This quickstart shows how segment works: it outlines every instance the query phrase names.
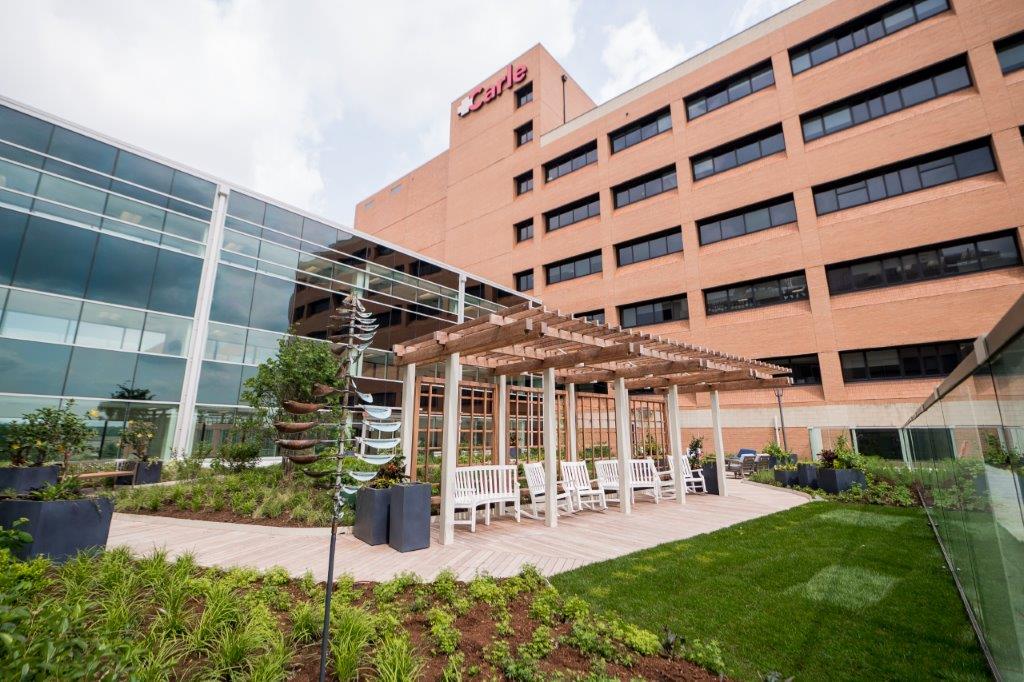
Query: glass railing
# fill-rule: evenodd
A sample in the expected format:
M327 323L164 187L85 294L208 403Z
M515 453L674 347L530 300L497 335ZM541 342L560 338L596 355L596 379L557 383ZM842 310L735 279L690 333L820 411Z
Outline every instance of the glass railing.
M908 452L923 501L991 664L1003 680L1024 680L1024 457L1024 301L1022 297L988 335L976 340L974 353L966 357L906 425Z

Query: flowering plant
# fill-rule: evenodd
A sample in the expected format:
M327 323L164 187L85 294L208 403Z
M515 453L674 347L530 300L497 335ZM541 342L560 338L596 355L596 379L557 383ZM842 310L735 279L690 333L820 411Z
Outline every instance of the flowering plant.
M123 451L130 452L141 461L148 461L148 446L155 436L155 424L145 421L131 420L126 423L120 437L119 446Z

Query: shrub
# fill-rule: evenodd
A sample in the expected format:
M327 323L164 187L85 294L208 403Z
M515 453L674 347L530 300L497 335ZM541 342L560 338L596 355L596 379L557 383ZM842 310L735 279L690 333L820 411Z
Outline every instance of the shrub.
M345 681L358 679L359 671L367 654L368 647L374 634L372 620L364 610L348 606L337 609L332 606L332 625L330 647L335 676L338 680Z
M683 650L684 658L713 672L725 674L725 665L720 646L716 640L703 641L698 639L692 639L687 642Z
M238 472L254 468L260 457L260 447L257 442L242 442L233 443L222 443L214 455L211 466L214 470Z
M407 682L418 678L423 667L423 663L416 655L406 635L394 635L385 638L377 650L374 659L374 663L380 682Z
M431 636L435 643L438 651L450 655L455 653L458 647L460 637L460 633L455 627L456 618L451 612L439 607L435 607L428 612L427 619L429 625Z

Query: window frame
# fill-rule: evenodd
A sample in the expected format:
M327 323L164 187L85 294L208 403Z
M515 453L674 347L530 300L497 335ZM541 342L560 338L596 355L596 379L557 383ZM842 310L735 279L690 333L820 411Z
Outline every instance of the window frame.
M678 177L676 167L674 163L611 187L612 204L614 209L620 209L670 191L678 187ZM648 185L658 181L658 188L652 186L653 192L648 192ZM626 195L625 200L620 204L621 195L624 191ZM640 190L636 199L632 196L634 190Z
M678 294L617 305L616 308L620 326L625 329L684 321L689 319L688 298L685 292ZM655 315L660 310L653 307L668 303L670 307L677 302L682 303L682 316L678 319L659 319L645 324L638 321L634 324L625 324L624 319L626 310L633 310L635 318L642 307L652 306L651 314ZM660 312L665 310L661 307Z
M1013 64L1008 68L1004 66L1002 53L1010 51L1016 48L1021 48L1024 53L1024 30L994 41L993 45L1000 68L1001 73L1005 76L1020 70L1024 68L1024 55L1019 63Z
M521 147L533 141L533 122L532 119L514 129L515 148Z
M696 222L699 246L704 246L746 236L785 225L798 223L794 195L791 193L770 199L698 220ZM748 226L748 217L767 209L770 223L765 227L751 230ZM742 219L744 233L724 237L722 224L726 221ZM773 209L778 209L779 213L784 205L792 205L793 219L775 222L776 218ZM717 224L719 229L719 239L705 240L705 228L709 228Z
M534 178L533 169L529 169L513 178L515 195L518 197L533 191L534 187Z
M514 92L516 104L516 110L532 102L533 100L533 80L516 89Z
M671 107L667 105L661 108L625 125L613 130L608 133L609 147L613 155L666 132L670 132L673 128L671 117ZM655 123L655 131L645 135L644 131L651 123ZM639 134L631 142L626 138L639 130ZM616 150L616 141L620 137L623 141L623 145ZM663 127L663 120L667 120L667 127Z
M585 221L596 217L600 217L601 213L600 208L600 194L592 194L577 200L548 211L543 214L545 226L545 232L553 232ZM562 216L568 214L572 214L572 220L563 224L560 220L558 225L554 227L551 226L551 219L556 216ZM587 215L576 220L575 213L576 209L587 207ZM591 208L596 204L597 208L596 213L592 213Z
M948 376L952 370L973 348L973 340L954 339L950 340L905 345L842 350L838 353L840 362L841 374L844 383L858 383L884 381L931 380ZM896 352L899 376L871 376L871 366L868 359L868 353ZM943 371L940 364L938 372L927 373L922 350L934 351L931 355L939 364L942 360L941 348L948 345L958 346L958 357L952 364L948 371ZM844 365L844 359L859 357L866 378L852 378ZM910 351L916 352L917 357L922 360L920 374L907 374L903 360L910 357Z
M701 89L684 98L687 120L692 121L775 85L774 71L772 62L769 58L728 77ZM770 75L770 81L762 84L755 89L754 84L754 77L767 71ZM730 91L747 80L749 87L747 92L733 97ZM725 101L712 108L708 108L709 99L721 93L725 93ZM691 113L691 107L703 99L705 106L702 112L695 114Z
M765 358L761 358L762 362L770 363L785 367L794 370L792 361L797 360L805 360L813 357L816 370L816 378L809 381L797 381L795 370L789 375L793 380L793 386L819 386L823 384L821 372L820 358L817 352L816 353L803 354Z
M533 290L535 286L534 275L534 269L530 267L530 269L518 272L513 275L514 279L514 285L517 292L524 292ZM528 280L529 286L527 287L522 285Z
M531 217L513 225L516 243L522 243L533 239L534 235L534 219ZM529 234L524 237L523 232L527 227Z
M597 149L597 140L595 139L568 152L546 162L542 166L545 184L575 172L598 162ZM552 175L552 170L556 170L568 163L570 166L569 170ZM576 166L575 161L582 157L584 161L582 165Z
M688 158L692 177L694 183L741 167L776 154L786 152L785 137L781 122L715 147L693 155ZM758 156L743 161L739 160L739 152L754 145L757 145ZM761 146L770 139L780 137L782 144L781 149L766 152ZM698 166L710 161L712 165L711 172L698 175ZM717 160L726 158L731 154L733 158L731 164L725 167L726 160L722 160L723 166L720 170L716 170Z
M809 300L809 288L805 270L798 270L760 278L731 283L703 289L703 293L705 308L705 315L709 317L716 315L733 313ZM786 294L783 290L783 280L795 278L803 277L803 295L791 298L786 298ZM765 302L758 302L757 287L775 284L778 293L776 300ZM749 291L748 304L740 307L731 307L732 290L738 289L746 286ZM709 294L721 294L726 294L725 302L729 309L721 310L712 310L712 304L709 300Z
M550 263L544 265L545 285L548 286L578 279L603 272L602 251L598 249L589 252ZM567 266L572 266L572 273L568 276L563 277L559 271ZM586 272L580 271L584 263L586 264ZM553 273L558 273L557 278L553 279ZM596 259L596 270L595 267L595 257Z
M620 268L635 264L652 260L683 251L682 226L675 226L616 244L614 245L616 262L616 267ZM648 244L658 240L665 240L665 252L657 255L649 255L645 258L633 258L627 263L623 263L623 249L630 249L643 244ZM668 239L678 235L678 248L673 248Z

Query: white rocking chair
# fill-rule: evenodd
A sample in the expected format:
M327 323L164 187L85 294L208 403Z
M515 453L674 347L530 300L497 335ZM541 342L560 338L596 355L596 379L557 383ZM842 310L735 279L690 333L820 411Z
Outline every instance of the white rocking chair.
M594 488L590 479L586 462L570 462L562 461L561 466L563 484L568 492L575 498L575 505L578 510L582 510L585 505L592 510L607 510L607 502L604 489Z
M535 519L540 519L540 510L546 510L546 477L543 463L535 462L524 464L523 466L530 498L532 513L523 511L523 514ZM575 511L572 498L568 491L556 492L556 506L570 514ZM541 506L538 508L538 501Z

